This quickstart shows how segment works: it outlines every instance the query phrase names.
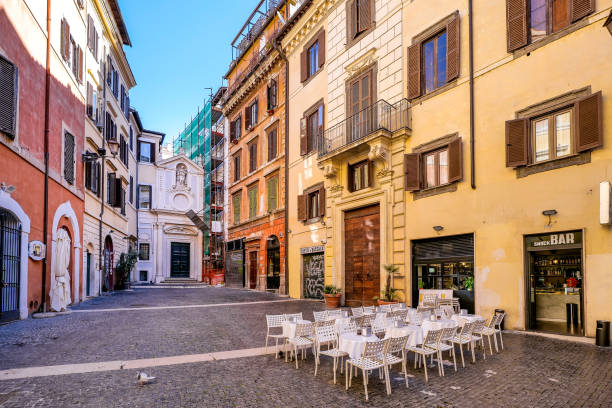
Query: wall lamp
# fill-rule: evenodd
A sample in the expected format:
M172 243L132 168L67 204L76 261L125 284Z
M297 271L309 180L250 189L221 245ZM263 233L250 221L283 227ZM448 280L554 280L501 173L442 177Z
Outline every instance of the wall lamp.
M557 215L558 213L556 209L549 209L551 210L546 210L542 211L542 214L549 217L549 221L547 226L549 226L549 228L552 224L552 216Z
M443 230L445 228L442 226L434 226L433 229L437 232L439 232Z

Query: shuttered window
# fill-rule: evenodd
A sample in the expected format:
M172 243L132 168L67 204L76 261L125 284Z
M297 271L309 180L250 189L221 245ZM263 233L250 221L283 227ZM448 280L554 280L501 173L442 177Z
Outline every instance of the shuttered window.
M87 45L95 60L98 61L98 45L99 37L97 31L95 27L94 21L90 14L88 17L88 28Z
M297 208L298 220L303 222L317 220L325 215L325 190L323 182L304 190L303 194L298 196Z
M270 178L266 181L267 187L267 208L269 212L277 209L278 203L278 178L279 177L275 176Z
M278 103L277 99L278 97L278 85L276 80L275 79L271 79L267 87L267 109L268 111L272 110L276 108Z
M256 186L251 188L248 191L249 213L249 218L251 219L256 217L258 212L258 189Z
M133 204L134 194L134 189L133 176L130 176L129 187L129 201L132 205Z
M97 89L92 84L88 82L87 85L87 106L86 108L87 112L87 116L95 122L98 123L98 105L97 96L98 98Z
M246 108L245 109L245 127L247 130L252 128L258 121L258 100L256 99Z
M155 145L153 143L138 141L138 153L139 161L147 163L155 163L155 148L154 150Z
M151 185L139 185L137 194L138 208L143 209L150 209L152 206L152 200Z
M347 3L347 29L349 41L354 41L364 33L374 26L374 10L375 0L353 0L348 2Z
M348 166L348 177L349 191L353 192L367 188L373 186L373 163L367 160L354 164Z
M248 148L249 154L249 173L251 173L257 170L258 162L258 156L257 141L254 141L249 144Z
M424 94L432 92L458 77L460 64L459 41L459 13L455 13L426 31L434 33L417 41L408 48L408 99L416 98Z
M14 138L16 134L17 110L18 80L18 71L16 66L6 59L0 56L0 132Z
M242 124L241 115L238 115L235 120L231 122L230 127L230 141L234 142L240 139L241 138L241 134Z
M73 135L68 132L65 132L64 137L64 179L70 184L74 184L74 177L75 171L74 169L75 161L74 157L75 153L75 139Z
M434 149L427 151L409 154L404 155L405 189L408 191L417 191L423 189L433 188L450 184L462 180L463 176L463 166L462 143L461 138L455 137Z
M85 187L92 192L98 196L100 195L100 175L101 165L96 161L88 161L84 163L85 169Z
M234 181L236 182L240 180L241 176L241 167L240 152L233 157L234 167Z
M325 62L325 30L321 30L308 42L307 42L301 54L301 82L304 82L317 73L321 69Z
M278 130L279 129L275 128L268 132L268 138L267 142L268 152L268 161L272 161L273 160L277 157L278 147Z
M65 62L69 62L70 56L70 28L68 23L66 19L62 18L61 22L60 35L60 53Z
M235 224L239 224L241 219L241 192L238 192L232 196L233 218L233 223Z
M316 150L318 141L322 137L324 129L324 106L322 102L320 102L304 113L301 125L300 144L300 151L301 155L305 155L315 150Z
M580 99L565 107L551 112L530 117L506 121L506 167L515 167L540 163L565 157L599 147L603 145L601 91Z
M507 34L507 46L509 53L526 45L540 40L564 28L595 11L595 0L506 0Z

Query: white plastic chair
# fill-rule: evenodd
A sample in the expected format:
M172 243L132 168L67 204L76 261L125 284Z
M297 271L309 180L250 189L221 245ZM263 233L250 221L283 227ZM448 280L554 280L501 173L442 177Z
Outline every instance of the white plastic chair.
M270 333L271 329L276 329L280 328L282 331L282 326L285 319L285 315L266 315L267 329L265 344L265 349L267 353L268 342L270 338L275 339L275 347L276 349L275 358L278 358L278 341L284 339L283 333L277 334L279 333Z
M309 348L313 347L314 341L307 337L313 333L313 323L297 323L296 328L295 337L288 339L288 343L292 346L292 351L295 358L296 366L296 370L298 367L298 350L302 350L302 360L306 359L305 358L305 351Z
M455 372L457 371L455 352L454 345L451 340L456 336L457 327L452 328L446 328L442 329L442 334L438 343L437 348L440 352L441 357L443 352L448 351L450 352L453 358L453 361ZM445 373L444 370L444 364L441 364L442 370L443 377Z
M320 321L327 320L328 316L328 312L326 311L313 311L314 320L315 322Z
M367 342L363 353L361 357L353 359L351 358L345 361L346 367L345 378L346 382L345 386L346 390L352 385L353 367L358 370L362 369L363 380L365 392L365 398L368 402L368 391L367 387L368 383L368 372L377 369L385 368L385 377L387 393L389 396L390 392L389 376L387 372L387 368L384 361L383 353L384 353L388 343L388 339L372 342Z
M363 309L362 307L359 307L355 308L351 308L352 316L357 317L359 317L363 316Z
M336 373L338 365L338 359L341 359L340 366L340 373L344 372L342 368L344 362L344 358L349 354L338 349L338 339L336 335L334 326L327 325L323 326L320 326L315 328L316 335L315 340L315 377L317 374L318 366L320 363L320 355L325 355L333 358L334 384L336 384ZM326 344L329 346L326 350L321 350L321 345Z
M478 330L474 330L474 333L480 336L484 339L484 335L485 337L486 335L490 350L490 354L493 355L491 341L491 337L493 337L495 345L496 352L499 352L496 335L497 333L495 329L495 325L497 320L497 316L493 315L489 321L488 325L484 325L478 328ZM484 340L483 341L483 349L484 347ZM484 353L484 348L483 351Z
M386 374L388 377L390 368L394 365L400 363L402 364L402 373L404 374L406 386L408 389L408 381L406 365L406 354L406 347L408 340L410 336L406 336L398 337L388 339L388 345L386 350L384 353L384 362L387 369ZM391 393L391 389L389 387L389 393Z
M501 325L505 317L505 312L503 312L498 314L497 313L497 317L494 328L496 333L499 333L501 349L503 350L504 348L503 342Z
M439 376L442 376L441 359L441 354L438 348L438 344L442 333L442 329L438 330L432 330L428 331L426 337L421 345L407 347L408 350L415 353L415 369L418 359L420 367L421 361L424 366L426 384L428 382L427 363L427 357L430 356L437 355L438 369Z
M474 324L472 323L466 322L463 326L460 332L455 334L455 335L450 341L453 345L457 343L460 347L460 351L462 363L462 367L465 368L464 357L462 346L465 344L469 346L472 342L472 332ZM472 352L473 361L475 361L473 347Z

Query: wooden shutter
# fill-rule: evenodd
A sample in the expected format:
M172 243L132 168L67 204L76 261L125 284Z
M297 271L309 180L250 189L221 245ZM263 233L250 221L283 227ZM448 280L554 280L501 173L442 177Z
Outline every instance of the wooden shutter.
M572 23L578 20L595 11L595 0L571 0L570 7L570 17Z
M250 106L247 106L245 109L245 129L248 129L251 125L251 111Z
M96 163L95 169L94 182L95 192L98 197L100 197L101 187L101 164L97 162Z
M151 163L155 163L156 160L155 159L156 154L155 149L156 151L156 145L155 143L151 143L151 149L150 147L151 155Z
M95 38L94 33L94 25L92 17L88 13L87 24L88 33L87 40L87 44L90 50L94 51L93 50Z
M419 42L408 47L408 99L418 98L421 94L421 43Z
M319 68L323 66L325 62L326 53L325 52L326 48L325 37L325 31L321 30L319 33L317 41L318 41L318 50L319 54L318 59L318 66Z
M115 173L108 173L108 181L107 185L108 191L108 204L112 206L113 206L116 200L116 178Z
M136 188L136 208L139 209L140 207L140 185L137 185Z
M64 139L64 178L68 183L73 184L74 182L74 164L75 144L75 140L73 135L67 132L66 131Z
M267 110L271 110L272 108L271 91L272 85L272 81L274 80L271 80L268 84L266 90L267 109Z
M79 46L77 47L78 55L78 64L77 79L79 83L83 83L83 52L82 48Z
M526 45L528 41L527 15L528 6L527 5L527 0L506 0L507 22L507 48L508 52L511 52Z
M251 122L252 120L251 124L253 125L257 123L258 123L258 99L257 97L252 105L254 109L253 110L254 116L252 113Z
M372 9L371 0L359 0L359 7L358 11L359 15L359 24L358 31L361 32L365 31L371 27L372 21Z
M506 145L506 167L515 167L528 164L528 131L529 121L526 119L517 119L515 120L506 121L506 129L505 133Z
M463 177L462 145L460 137L450 142L448 149L449 170L448 175L448 182L450 183L461 180Z
M18 84L17 79L17 67L12 63L0 56L0 89L2 90L0 93L0 132L4 133L14 138L16 132L17 93L17 88Z
M447 33L447 82L451 81L459 76L460 64L460 37L459 16L458 12L453 19L447 23L446 29Z
M318 146L323 144L324 126L324 105L322 104L318 110L320 116L321 117L317 119L320 121L320 125L318 127L318 135L316 139L315 140L315 149L318 149Z
M297 215L298 221L306 221L307 219L306 202L306 195L298 195L297 200Z
M300 154L305 156L308 152L307 133L307 129L306 123L307 125L307 120L305 116L300 119Z
M93 162L88 161L84 163L85 171L85 178L84 183L86 188L92 190L93 190L92 183L93 176L92 174L93 166Z
M405 190L410 191L416 191L420 189L420 154L416 153L410 154L404 154L404 163L405 185Z
M230 141L234 141L236 138L236 120L235 120L230 123Z
M92 86L88 81L87 86L87 100L86 113L91 119L93 116L93 101L92 103L93 95L93 88Z
M326 198L325 193L325 188L323 184L319 189L319 216L323 217L324 215L325 217Z
M308 66L307 55L307 51L305 48L300 55L301 69L301 82L305 82L308 78Z
M602 93L600 91L577 101L575 105L577 124L576 151L581 152L594 148L603 146L602 115Z
M115 178L114 182L114 186L113 186L115 191L114 200L111 204L115 207L121 207L122 197L122 187L121 178Z

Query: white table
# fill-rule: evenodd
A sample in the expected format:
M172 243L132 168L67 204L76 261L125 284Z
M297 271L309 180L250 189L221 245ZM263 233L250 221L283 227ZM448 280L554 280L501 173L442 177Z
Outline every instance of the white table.
M423 331L424 338L430 330L438 330L446 328L452 328L458 326L457 322L451 319L443 319L434 321L428 320L423 320L421 327Z
M423 340L423 331L421 327L411 324L409 324L402 327L395 327L392 325L388 326L385 331L385 338L395 338L405 336L409 336L408 343L409 346L415 346L418 344L422 344Z
M299 320L295 322L285 321L284 320L282 327L282 333L284 337L289 338L294 338L296 333L296 327L298 323L301 324L305 324L312 323L308 320Z
M350 358L359 358L363 354L367 342L379 341L378 337L374 335L366 336L359 335L351 333L346 333L339 336L339 350L340 350L349 354Z
M451 317L452 321L453 320L459 325L457 326L463 327L463 326L466 322L473 323L480 320L483 320L482 316L473 314L469 314L465 315L456 314Z

